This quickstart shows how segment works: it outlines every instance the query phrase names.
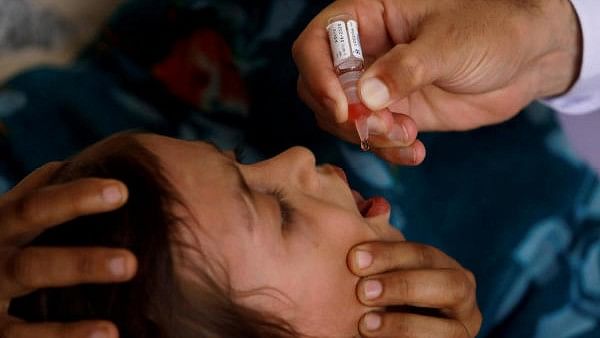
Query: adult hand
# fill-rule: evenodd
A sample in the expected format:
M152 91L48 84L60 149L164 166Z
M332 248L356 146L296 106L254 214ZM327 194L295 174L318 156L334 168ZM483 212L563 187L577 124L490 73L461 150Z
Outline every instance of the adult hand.
M352 272L361 277L357 287L357 297L364 305L376 307L387 307L390 311L381 311L369 312L362 317L358 327L363 337L434 337L471 338L476 336L481 326L482 317L476 302L476 283L473 274L442 252L429 246L403 241L401 242L371 242L357 245L348 253L348 264Z
M137 265L135 257L129 252L124 250L103 248L67 248L27 247L27 244L43 231L48 228L80 216L113 210L124 204L127 198L127 189L123 184L114 180L100 179L83 179L63 184L43 187L52 173L59 167L61 163L50 163L32 173L11 191L0 197L0 338L118 338L117 328L112 323L100 321L91 321L65 324L61 323L50 323L32 324L23 322L8 315L8 310L11 299L28 293L40 288L68 286L83 283L105 283L129 280L135 273Z
M294 43L293 52L300 74L298 85L300 95L315 112L320 125L327 130L345 139L352 137L352 127L347 122L347 102L333 69L326 29L327 21L330 17L343 13L353 15L359 23L362 45L368 63L372 63L360 79L359 89L362 102L374 111L387 107L404 115L381 121L388 124L386 130L399 130L389 123L405 128L407 136L401 141L374 139L372 146L387 148L379 154L394 163L419 162L424 154L419 142L412 143L417 130L466 130L507 120L534 99L563 93L570 87L578 75L581 56L581 33L576 15L569 1L563 0L490 1L482 0L341 0L333 3L314 18Z

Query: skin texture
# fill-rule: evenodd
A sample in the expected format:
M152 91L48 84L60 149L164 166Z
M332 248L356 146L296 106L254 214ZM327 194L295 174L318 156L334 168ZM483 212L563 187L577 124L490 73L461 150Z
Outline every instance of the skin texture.
M475 300L475 282L472 274L451 258L431 247L404 241L403 236L389 225L389 207L372 208L365 217L360 213L350 188L335 168L327 165L316 167L314 156L304 148L293 148L269 160L250 165L238 164L230 153L224 153L205 143L176 140L160 136L122 134L113 137L117 140L133 136L158 155L165 167L166 173L183 199L185 208L176 210L185 222L181 227L182 249L188 260L198 260L195 268L211 265L214 278L233 289L235 301L282 317L302 333L319 337L352 337L360 334L366 337L475 337L481 324L481 316ZM0 290L5 308L11 298L40 287L67 285L90 281L102 282L128 280L135 272L135 258L124 250L88 249L53 250L24 247L39 231L79 215L110 210L123 204L128 193L121 183L110 180L85 179L58 186L39 188L48 172L43 168L1 200L3 234L15 234L4 238L0 247L10 257L1 265L6 273L0 274ZM92 322L72 324L26 324L7 317L4 311L0 327L3 337L87 337L98 330L113 338L118 334L112 323ZM409 305L435 309L434 313L423 315L409 309L393 313L384 311L388 305ZM80 154L79 158L101 155L114 140L97 144ZM357 252L370 255L369 266L358 266ZM182 264L181 273L193 282L194 274L189 264ZM283 195L292 212L282 214L278 195ZM115 257L125 265L118 275L111 274ZM57 207L47 210L45 202ZM187 250L195 246L202 251ZM373 319L380 324L373 328Z
M314 111L322 128L344 139L357 141L353 128L347 121L347 103L333 70L325 28L328 18L341 13L350 13L359 23L364 54L370 66L358 82L362 102L375 112L386 107L399 114L384 113L377 121L379 136L372 141L376 153L392 163L416 164L422 161L425 155L423 145L414 139L417 131L444 130L465 130L506 121L534 99L561 94L568 90L578 76L581 59L581 34L576 15L568 0L533 1L438 0L341 0L333 3L316 16L294 43L293 54L300 73L298 85L299 94ZM407 136L398 141L388 135L397 125L405 128Z

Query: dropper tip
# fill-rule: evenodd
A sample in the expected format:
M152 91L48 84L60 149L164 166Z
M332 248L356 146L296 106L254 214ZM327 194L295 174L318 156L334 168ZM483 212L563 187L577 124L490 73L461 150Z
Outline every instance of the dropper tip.
M370 150L370 145L368 139L364 139L366 140L361 140L360 145L362 151L366 151L365 152Z
M357 130L360 141L361 150L366 151L370 150L370 145L368 141L369 134L369 130L366 116L362 116L355 120L355 126Z

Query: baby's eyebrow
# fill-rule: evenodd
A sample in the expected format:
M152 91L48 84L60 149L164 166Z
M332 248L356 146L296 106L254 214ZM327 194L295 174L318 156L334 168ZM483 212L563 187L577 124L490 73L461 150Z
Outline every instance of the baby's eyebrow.
M223 150L219 148L217 144L209 140L210 141L203 141L203 143L207 144L224 157L224 164L230 168L234 174L236 182L236 186L240 188L241 190L240 194L235 196L244 206L246 217L245 217L248 221L247 229L252 233L254 229L254 216L250 209L254 207L249 203L247 201L251 200L252 192L248 184L239 168L233 160L229 157L224 154ZM249 198L242 198L243 194L244 195Z
M215 151L227 158L226 159L225 164L233 168L237 176L238 184L241 188L243 193L251 195L251 191L245 179L238 166L234 162L233 160L225 155L223 150L214 142L210 140L200 142L205 143L212 147Z
M252 194L251 190L240 170L238 166L229 158L227 158L226 165L232 167L235 173L236 180L236 184L241 190L241 194L236 194L236 198L244 205L244 209L245 217L248 221L247 227L250 233L255 229L254 224L254 219L253 215L256 214L252 212L253 205L250 203ZM245 196L246 198L242 197Z

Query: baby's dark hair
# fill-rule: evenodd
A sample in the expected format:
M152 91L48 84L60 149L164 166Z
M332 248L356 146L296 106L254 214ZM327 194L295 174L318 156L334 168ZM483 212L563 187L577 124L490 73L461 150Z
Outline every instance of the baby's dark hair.
M91 284L68 287L43 289L12 301L10 313L31 322L50 321L109 320L116 324L122 338L221 337L291 337L295 335L292 328L283 321L238 304L232 298L232 290L211 278L208 267L199 266L194 276L202 283L194 288L193 300L185 295L175 266L177 250L172 250L172 245L177 241L175 237L182 220L175 215L174 206L182 204L181 199L164 174L160 159L128 133L108 139L102 149L109 149L96 156L66 162L51 180L50 184L62 183L86 177L112 178L122 181L128 187L129 197L125 205L115 211L83 217L55 227L43 233L31 244L45 246L75 247L90 246L128 249L136 255L138 262L138 272L130 282L110 284Z

